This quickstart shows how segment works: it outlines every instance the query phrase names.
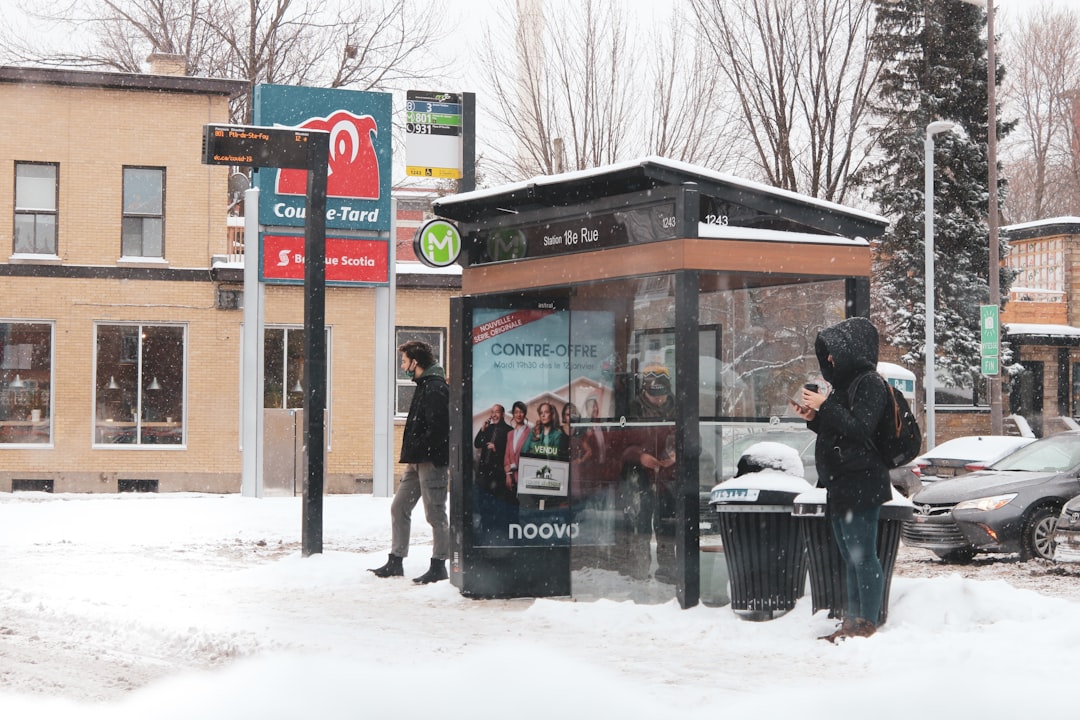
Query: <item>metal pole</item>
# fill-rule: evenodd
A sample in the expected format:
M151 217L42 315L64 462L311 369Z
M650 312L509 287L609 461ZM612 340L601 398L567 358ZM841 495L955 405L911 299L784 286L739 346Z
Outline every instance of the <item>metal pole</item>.
M242 358L243 365L242 402L242 495L248 497L263 497L262 459L263 455L263 418L262 389L263 385L264 289L259 279L259 188L251 188L245 191L244 295L244 324Z
M323 512L326 387L325 288L326 206L328 166L328 133L312 133L307 166L308 177L305 222L305 292L304 315L305 337L304 392L304 437L307 454L307 471L304 486L302 528L302 557L322 553Z
M925 294L924 299L925 325L924 377L927 450L934 449L936 442L936 426L935 415L936 401L935 392L936 376L935 357L936 353L935 330L935 265L934 220L934 134L955 128L955 124L947 121L934 121L927 126L924 144L924 230Z
M394 409L396 394L396 335L395 312L397 240L397 198L391 198L391 231L388 243L388 286L376 288L374 389L375 405L374 419L373 482L373 497L391 497L394 490L394 466L395 456L393 452Z
M924 219L924 242L925 332L924 373L926 442L927 450L934 449L936 436L935 417L935 286L934 282L935 270L934 235L934 175L934 146L933 133L928 126L924 143Z
M995 13L993 0L988 0L987 5L987 55L988 137L988 221L989 243L989 304L1000 307L1000 262L999 253L997 172L996 147L996 64L994 26ZM1001 377L999 373L988 378L990 397L991 423L991 435L1003 435L1003 415ZM1000 373L1000 359L998 365Z

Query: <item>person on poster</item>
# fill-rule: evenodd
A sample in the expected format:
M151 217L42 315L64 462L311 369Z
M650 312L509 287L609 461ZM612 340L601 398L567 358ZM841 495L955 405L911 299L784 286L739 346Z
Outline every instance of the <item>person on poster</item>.
M521 453L529 436L530 426L527 420L527 408L522 401L515 401L512 406L511 429L508 434L504 459L504 469L507 487L516 495L516 490L518 463Z
M520 457L537 458L547 461L568 461L569 439L561 430L556 408L551 402L543 402L537 408L538 420L529 434ZM518 503L523 508L547 510L567 505L567 497L560 496L537 495L523 492L519 477Z
M575 404L567 401L562 408L560 429L563 435L563 443L564 447L561 454L573 463L578 464L586 461L590 449L585 443L586 430L579 426L581 419L580 414Z
M437 364L431 347L424 342L413 340L399 346L402 370L411 375L416 386L404 429L399 461L407 466L391 505L392 545L387 564L369 570L381 578L403 576L403 559L408 555L411 526L411 514L419 499L423 499L426 519L432 528L433 546L430 569L413 582L424 584L447 579L446 561L449 556L449 523L446 509L449 455L449 392L442 367Z
M477 433L474 440L474 447L480 451L476 466L476 475L477 483L482 490L503 501L513 502L514 498L513 490L507 481L504 465L508 435L512 428L504 421L504 407L500 404L496 404L491 407L490 414Z
M538 406L538 421L529 434L521 454L528 457L542 458L556 460L567 460L568 447L564 440L564 436L557 421L556 409L552 403L544 402Z
M606 452L605 434L600 422L600 406L599 401L595 396L591 396L586 399L585 406L585 412L590 424L583 442L585 449L583 453L584 459L593 461L600 464L604 464Z
M647 579L651 563L651 541L655 531L657 563L656 580L671 584L676 583L676 556L675 552L676 514L674 425L657 425L634 428L624 455L623 507L628 527L627 549L629 553L627 570L632 578ZM675 419L675 405L668 368L659 364L650 364L643 369L640 393L630 402L630 415L633 420L660 423Z
M876 372L879 343L878 331L866 317L852 317L820 331L814 343L822 376L833 388L826 394L803 387L799 402L792 402L796 412L817 435L815 454L819 485L826 488L826 510L838 549L844 562L847 595L841 625L836 631L821 638L832 642L849 637L868 637L876 632L884 598L885 575L876 549L880 506L892 498L889 471L872 444L872 438L888 402L888 389L883 378Z

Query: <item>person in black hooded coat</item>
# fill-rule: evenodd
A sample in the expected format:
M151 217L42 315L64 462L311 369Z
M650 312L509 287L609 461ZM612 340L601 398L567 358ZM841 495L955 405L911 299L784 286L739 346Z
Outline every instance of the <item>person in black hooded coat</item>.
M879 342L876 327L865 317L853 317L821 330L816 338L815 347L822 375L833 389L827 394L804 388L796 411L817 434L815 458L820 484L827 489L827 510L839 551L845 563L847 598L842 624L837 631L824 637L833 642L840 638L854 636L867 637L875 632L880 618L884 589L884 574L876 550L880 506L891 498L888 468L872 444L872 438L888 402L886 381L876 372Z

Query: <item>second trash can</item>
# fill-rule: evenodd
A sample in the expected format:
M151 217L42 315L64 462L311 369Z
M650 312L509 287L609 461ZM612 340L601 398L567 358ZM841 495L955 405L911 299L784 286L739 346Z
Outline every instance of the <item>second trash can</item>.
M758 461L755 470L720 483L712 491L709 504L716 509L728 572L731 608L744 619L755 620L772 619L792 609L804 592L807 566L803 526L792 517L794 499L813 488L800 475L803 468L795 450L776 443L758 443L747 450L743 457L753 454ZM794 471L787 453L793 453L798 466Z
M826 516L826 489L816 488L794 499L793 515L803 527L809 556L809 569L813 612L828 608L830 618L842 619L846 595L846 569L835 541L831 525ZM878 527L877 552L884 573L884 592L878 624L883 624L887 618L892 575L895 566L903 521L911 519L914 508L913 504L894 490L892 500L882 505Z

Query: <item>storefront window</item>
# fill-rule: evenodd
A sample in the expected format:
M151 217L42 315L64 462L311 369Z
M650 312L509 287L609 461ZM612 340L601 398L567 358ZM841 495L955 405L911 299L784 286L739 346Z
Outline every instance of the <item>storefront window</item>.
M305 330L301 327L271 327L264 329L264 409L275 409L298 410L304 408ZM330 348L331 333L327 328L326 334L327 358L331 357ZM330 375L328 366L326 374L328 385ZM329 393L326 400L329 409Z
M183 326L126 324L97 326L95 394L95 445L183 445L185 434L186 331Z
M0 322L0 447L13 445L34 444L50 444L52 425L51 406L53 327L51 323Z
M264 333L264 409L301 409L304 403L303 374L305 333L302 328L265 328Z

